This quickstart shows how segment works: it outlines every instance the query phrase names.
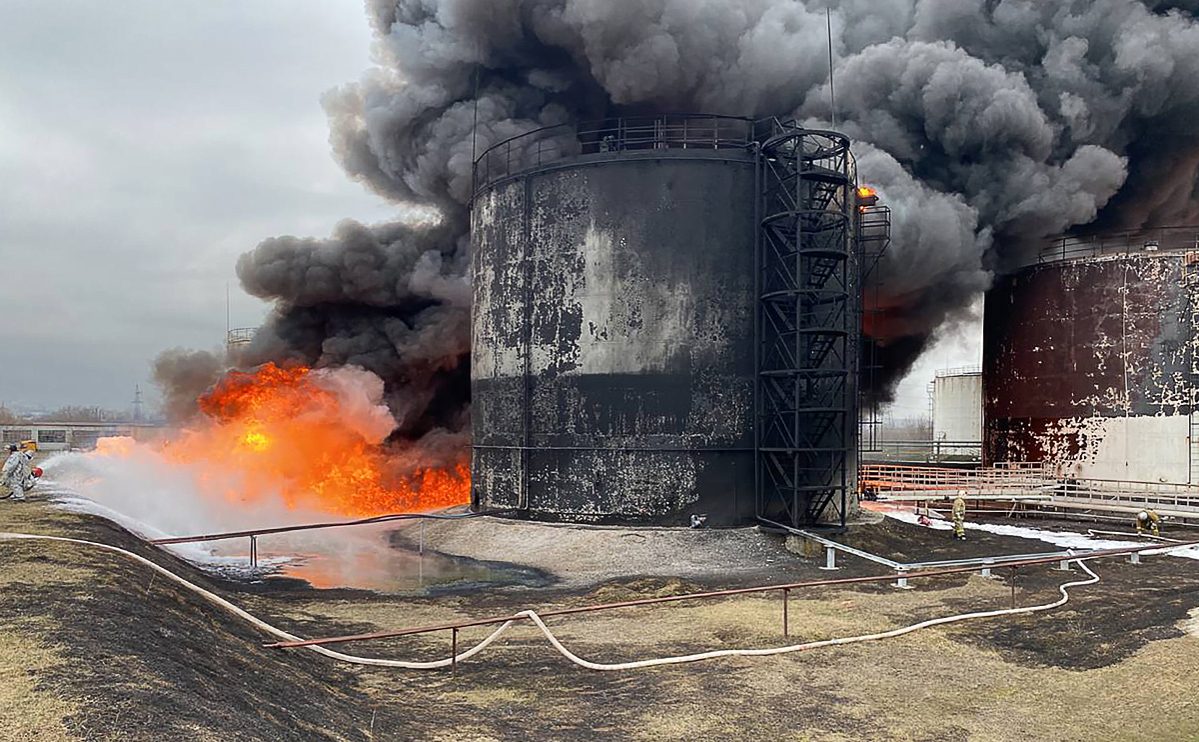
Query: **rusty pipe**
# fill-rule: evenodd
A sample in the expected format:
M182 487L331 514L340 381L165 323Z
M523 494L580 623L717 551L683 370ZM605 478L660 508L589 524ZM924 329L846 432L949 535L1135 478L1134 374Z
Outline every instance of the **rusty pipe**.
M209 541L308 530L360 525L413 519L458 520L517 512L513 509L499 509L468 513L448 515L428 513L396 513L349 521L317 523L275 527L201 535L152 539L149 543L163 545Z

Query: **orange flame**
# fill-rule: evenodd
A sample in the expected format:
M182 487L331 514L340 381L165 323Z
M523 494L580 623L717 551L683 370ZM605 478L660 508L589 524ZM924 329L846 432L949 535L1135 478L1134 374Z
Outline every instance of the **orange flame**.
M137 444L132 437L125 436L99 437L96 442L96 452L101 455L113 457L128 458L134 453Z
M432 468L396 473L383 446L368 440L351 421L337 394L315 382L307 367L285 367L269 363L252 373L231 372L197 403L207 419L164 447L164 453L177 463L200 466L212 487L224 488L224 496L242 501L280 495L288 507L306 506L346 516L366 516L410 510L426 510L469 502L469 469L463 461L448 468Z

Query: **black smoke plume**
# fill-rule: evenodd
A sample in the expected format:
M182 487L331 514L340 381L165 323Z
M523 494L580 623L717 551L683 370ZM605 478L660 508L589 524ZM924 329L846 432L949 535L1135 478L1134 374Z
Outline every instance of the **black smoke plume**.
M197 399L218 381L228 368L228 363L224 353L173 348L163 352L157 356L152 365L152 380L164 393L163 410L170 421L184 421L198 413Z
M838 127L854 138L861 180L875 185L894 213L893 244L881 267L884 283L875 330L889 389L939 330L964 317L970 303L996 274L1029 259L1046 236L1071 229L1156 226L1198 217L1199 142L1193 123L1199 110L1199 2L1135 0L467 0L370 0L366 7L375 35L376 69L324 97L335 155L351 177L398 204L432 207L440 216L437 224L342 225L330 240L269 239L241 260L238 273L249 293L276 301L276 311L257 347L262 358L291 355L316 364L358 363L383 375L406 437L462 433L467 405L467 216L473 155L501 140L545 125L631 112L692 110L734 115L794 117L811 126L831 127L825 9L831 10Z

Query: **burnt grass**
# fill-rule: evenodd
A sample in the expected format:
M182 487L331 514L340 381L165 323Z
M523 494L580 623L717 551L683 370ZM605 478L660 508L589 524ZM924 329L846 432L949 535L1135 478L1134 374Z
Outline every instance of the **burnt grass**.
M68 660L37 677L38 687L65 693L80 710L66 722L78 739L165 740L221 739L279 740L467 739L474 728L496 739L623 739L648 708L692 704L700 719L706 698L719 697L754 669L710 663L632 673L597 673L569 665L541 640L507 639L501 661L471 664L452 674L351 667L307 652L266 649L264 634L123 556L80 547L47 548L41 543L4 542L0 548L3 561L87 569L91 579L12 583L0 593L2 622L57 648ZM1119 558L1097 563L1102 589L1079 589L1066 608L1025 618L946 628L953 640L999 651L1005 660L1031 666L1085 670L1117 663L1148 642L1180 635L1174 624L1199 603L1199 572L1180 559L1149 559L1136 567ZM41 511L24 522L50 524L56 534L111 544L135 552L297 634L309 636L365 632L381 628L368 622L334 621L303 612L303 605L315 599L368 604L375 595L359 590L314 590L294 579L240 582L221 579L149 545L105 519L89 516L64 517L30 503ZM658 576L632 576L573 593L553 586L549 574L521 573L506 590L467 586L471 612L482 616L551 601L602 602L730 586L719 578L685 581ZM974 532L966 543L952 540L944 533L891 521L855 527L837 538L845 543L904 561L1049 551L1045 543ZM746 715L738 717L738 738L755 739L777 736L776 719L753 708L785 708L791 718L869 738L884 731L871 718L840 703L835 680L747 696ZM1016 598L1023 605L1052 600L1064 575L1040 566L1019 571ZM537 697L541 706L570 708L568 715L538 718L520 700L490 704L484 720L467 697L509 687ZM784 570L764 567L760 581L827 579L817 560L793 559ZM838 578L883 573L882 566L840 554ZM917 590L936 591L967 582L967 574L913 582ZM383 655L395 649L367 642L346 651ZM930 739L965 739L964 730L941 726ZM697 650L665 641L655 651L663 655ZM444 599L448 587L439 594L406 598L414 603ZM853 589L874 592L894 589L886 584L865 584ZM694 738L718 738L719 730L701 727ZM814 653L804 661L819 666L832 660ZM691 700L680 701L680 682L689 683Z

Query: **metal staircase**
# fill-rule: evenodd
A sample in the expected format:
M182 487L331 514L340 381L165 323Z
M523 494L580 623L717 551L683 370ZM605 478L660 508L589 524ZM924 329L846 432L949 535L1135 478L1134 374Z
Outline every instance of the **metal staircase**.
M808 130L771 118L759 133L759 236L758 477L758 517L793 526L845 521L849 458L856 429L856 392L852 377L855 368L860 317L856 308L857 270L851 257L854 174L848 139L838 133Z

